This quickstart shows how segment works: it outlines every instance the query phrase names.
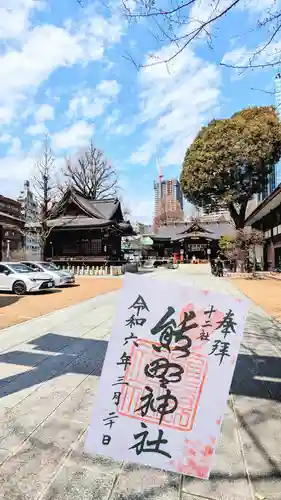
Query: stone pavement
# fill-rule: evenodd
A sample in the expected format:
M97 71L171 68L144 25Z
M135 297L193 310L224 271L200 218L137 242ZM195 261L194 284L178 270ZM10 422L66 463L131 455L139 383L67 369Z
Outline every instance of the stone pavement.
M116 462L102 457L89 457L82 452L85 434L91 416L93 399L98 383L116 304L118 292L114 292L8 329L0 331L0 499L23 500L188 500L210 499L217 500L281 500L281 453L280 449L281 409L281 325L267 316L261 309L251 304L245 336L238 360L213 472L209 481L202 481L149 468ZM177 270L157 271L151 274L153 279L169 279L240 296L242 295L229 280L212 277L206 267L189 265Z

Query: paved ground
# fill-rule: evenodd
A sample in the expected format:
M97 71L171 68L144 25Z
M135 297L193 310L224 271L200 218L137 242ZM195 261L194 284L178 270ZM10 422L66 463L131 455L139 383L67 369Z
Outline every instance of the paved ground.
M281 404L281 324L273 321L259 308L252 305L232 387L228 410L224 420L214 471L209 481L201 481L148 468L117 463L100 457L91 458L82 453L85 431L90 419L93 397L101 370L118 292L113 292L62 311L1 331L0 340L0 499L20 500L196 500L200 499L233 500L281 500L281 461L280 440ZM220 290L237 296L241 295L232 282L210 276L202 266L187 266L180 270L159 271L151 275L156 279L168 279Z

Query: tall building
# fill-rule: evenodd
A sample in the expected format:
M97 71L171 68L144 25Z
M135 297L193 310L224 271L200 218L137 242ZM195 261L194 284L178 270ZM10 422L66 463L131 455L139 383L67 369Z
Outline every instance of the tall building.
M280 119L281 121L281 75L279 71L275 78L275 103L276 109ZM274 188L269 192L272 192L281 182L281 159L275 167L274 175L275 179L275 183Z
M21 213L21 206L19 202L13 199L0 195L0 219L4 219L4 224L0 223L0 245L1 243L0 252L0 259L8 260L14 252L20 251L23 246L24 233L23 228L24 225L22 220Z
M195 216L199 218L203 221L216 221L219 219L223 218L226 220L230 220L230 215L229 210L223 207L217 208L215 211L209 212L202 207L198 208L196 208L196 212Z
M143 223L136 221L137 222L132 222L132 226L134 231L138 234L144 234L146 229L146 225Z
M272 172L269 176L268 180L268 184L267 184L262 192L258 194L258 202L262 201L281 183L281 159L274 167ZM275 102L276 110L281 121L281 74L279 71L274 79Z
M36 256L40 257L40 238L37 230L36 229L36 223L38 223L39 217L39 208L33 193L30 188L30 184L27 179L24 184L24 189L22 190L18 199L21 205L21 215L25 222L25 250L27 254L33 254Z
M154 183L154 215L156 219L163 223L178 221L182 221L184 219L183 204L183 196L180 184L177 179L164 180L162 175L159 175L158 181Z

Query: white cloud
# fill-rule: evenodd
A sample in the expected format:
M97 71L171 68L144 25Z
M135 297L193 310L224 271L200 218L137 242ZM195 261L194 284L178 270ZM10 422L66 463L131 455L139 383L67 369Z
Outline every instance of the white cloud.
M1 135L0 138L0 143L9 143L11 141L12 137L9 133L5 133Z
M244 0L244 2L239 3L237 7L241 10L246 11L250 17L251 24L253 28L259 35L259 43L250 47L245 46L247 45L237 46L232 50L225 53L222 60L222 63L234 66L246 67L250 66L263 65L269 63L279 64L281 47L281 42L279 34L277 33L273 40L267 45L275 27L273 22L269 23L265 29L258 30L257 19L259 24L267 20L272 15L281 8L281 0ZM241 76L241 72L238 67L236 74ZM231 45L237 41L238 37L231 42ZM244 34L243 39L245 40L246 36Z
M0 103L0 126L6 124L8 124L12 119L13 115L13 111L12 106L9 105L9 103L4 103L4 101L2 106Z
M54 148L59 149L69 149L67 148L76 149L82 147L88 144L89 140L92 136L94 129L94 125L89 125L86 121L81 121L74 124L70 127L60 132L53 135L52 144Z
M139 222L148 224L152 222L152 216L154 212L154 204L153 199L149 200L145 200L138 202L139 203L133 202L129 203L130 213L131 211L132 217L132 218Z
M104 80L99 84L97 86L97 91L102 95L107 96L109 97L118 95L118 94L120 91L120 86L117 82L116 80Z
M231 51L224 54L222 61L225 64L242 67L251 65L254 66L259 65L263 65L269 63L277 63L280 59L281 41L277 41L271 43L268 47L264 48L265 44L263 43L258 46L252 48L248 48L244 46L238 47Z
M48 79L52 73L61 68L70 68L75 65L86 66L89 62L96 61L106 62L105 51L110 47L119 42L123 32L123 22L118 17L107 15L105 19L93 9L79 9L79 14L60 26L40 21L33 25L32 15L38 10L48 6L48 2L44 0L0 0L0 38L5 39L0 52L0 128L7 124L15 125L21 120L25 120L28 116L33 115L35 121L24 132L35 136L46 132L43 122L54 118L53 107L43 103L37 110L34 101L34 97L40 85ZM25 157L18 139L3 132L0 141L3 145L10 142L11 146L7 156L0 161L0 178L5 179L5 186L9 184L13 171L13 180L23 179L30 174L30 169L36 160L40 145L39 141L34 141L29 156ZM88 141L95 127L81 121L54 135L53 143L58 149L82 147ZM104 93L101 97L107 100L116 95L118 90L116 82L110 80L111 84L104 87ZM102 103L95 103L98 112L102 113Z
M94 90L87 89L87 90L77 92L77 94L70 100L69 105L68 117L78 116L88 118L93 118L99 116L103 114L106 106L110 103L108 100L96 95Z
M212 117L214 109L218 104L220 93L219 87L220 83L220 75L217 67L198 58L190 49L187 49L170 63L168 72L165 65L159 65L143 68L140 75L140 86L141 84L139 123L147 123L145 143L130 158L131 163L148 163L151 158L161 150L167 150L161 161L162 165L181 164L185 150L192 141L202 124ZM170 46L160 50L159 59L167 58L172 50Z
M121 121L120 116L120 110L116 109L112 112L112 113L107 116L104 121L103 130L108 133L115 135L120 135L127 136L133 133L136 127L136 120L132 119L130 123L125 123L122 119L122 123L118 123L118 121Z
M27 97L36 91L39 85L49 78L50 74L60 67L70 67L77 63L86 64L90 61L102 59L106 48L119 41L122 33L122 27L118 18L105 19L95 14L88 16L85 9L85 17L77 23L71 21L63 27L47 24L39 25L28 31L21 44L17 43L17 48L8 47L0 58L0 118L2 122L6 123L12 120L13 116L17 111L17 106L24 103ZM20 5L20 0L16 3Z
M195 0L191 8L187 7L179 15L176 10L172 17L173 22L167 26L167 18L162 27L160 24L160 36L163 37L163 32L169 33L169 31L174 29L174 33L172 32L171 38L177 38L178 43L174 44L173 51L174 55L181 47L184 47L188 39L190 44L197 46L208 39L214 29L215 25L221 21L220 14L229 6L233 3L233 0L219 0L215 1L211 0ZM217 20L213 22L204 29L202 29L202 25L216 16ZM196 33L198 29L201 33ZM194 39L192 35L196 35Z
M38 122L43 122L46 120L53 120L54 118L54 109L51 105L47 104L42 104L39 109L35 112L35 120Z
M10 153L9 155L3 158L0 158L0 179L6 181L10 181L12 176L13 183L16 183L19 187L19 183L26 178L28 178L34 166L36 159L30 156L25 156L21 153L22 154L14 154Z
M220 0L216 2L213 2L209 0L197 0L192 6L189 13L189 20L187 28L183 25L180 31L181 34L186 33L191 33L202 26L202 24L220 13L233 1L231 0ZM200 34L200 39L206 39L208 35L204 29ZM208 31L214 27L212 26L208 27ZM196 40L198 43L198 38Z
M105 131L109 131L117 122L120 116L120 111L116 109L112 112L112 113L107 116L104 121L104 127L103 127Z
M252 13L261 13L266 14L268 11L268 9L273 8L275 12L276 10L280 5L280 0L245 0L237 5L240 10L246 10Z
M135 126L132 122L131 124L127 123L121 123L111 130L113 134L127 136L134 132L135 128Z
M15 137L16 138L12 138L11 143L10 150L9 148L8 154L13 155L18 155L21 151L21 142L19 138Z
M251 52L244 46L240 47L237 47L231 51L228 52L224 54L222 61L224 63L235 65L243 65L247 63L248 63Z
M44 8L44 2L39 0L1 0L0 9L0 39L8 39L19 38L26 34L30 24L29 17L33 10L38 10Z
M32 125L30 125L26 130L26 134L34 136L46 134L48 133L48 130L44 123L36 123Z
M87 118L94 118L102 115L107 107L119 93L120 87L116 80L104 80L93 89L88 88L78 91L70 101L69 104L68 116L71 117L75 116Z

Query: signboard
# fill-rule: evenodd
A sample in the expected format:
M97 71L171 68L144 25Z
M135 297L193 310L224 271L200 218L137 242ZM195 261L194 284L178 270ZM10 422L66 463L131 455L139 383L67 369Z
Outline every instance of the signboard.
M202 291L173 283L127 274L119 298L116 317L104 364L92 419L86 442L86 452L105 455L115 459L144 464L201 478L209 477L221 424L242 336L247 312L247 302L225 295L206 290Z
M208 244L188 244L187 247L189 251L204 251L206 249L207 245Z

